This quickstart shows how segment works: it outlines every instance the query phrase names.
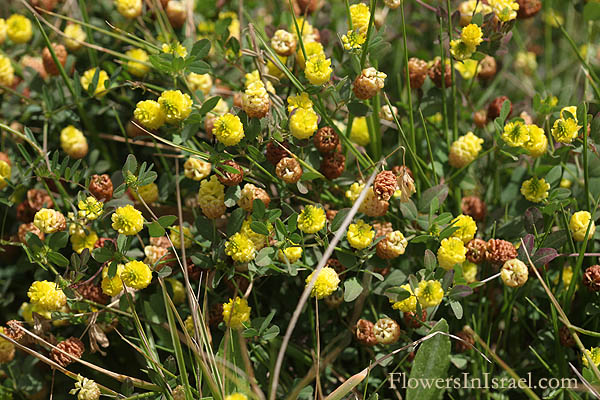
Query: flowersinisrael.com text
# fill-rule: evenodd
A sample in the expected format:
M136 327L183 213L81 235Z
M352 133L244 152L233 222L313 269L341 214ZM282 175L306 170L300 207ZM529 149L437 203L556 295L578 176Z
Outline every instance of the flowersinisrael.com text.
M474 377L467 373L455 377L439 378L417 378L411 377L403 373L389 373L389 389L413 389L420 388L455 389L522 389L526 388L533 389L556 389L560 388L573 389L577 387L577 379L573 378L544 378L534 379L529 372L525 378L517 379L506 377L492 377L490 373L485 373L480 377Z

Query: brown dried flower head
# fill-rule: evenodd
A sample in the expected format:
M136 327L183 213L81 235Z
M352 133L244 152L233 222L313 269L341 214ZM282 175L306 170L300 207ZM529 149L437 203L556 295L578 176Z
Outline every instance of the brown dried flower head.
M56 362L62 366L65 367L74 362L76 360L73 358L80 358L83 354L85 350L85 346L82 341L75 337L71 337L55 345L57 348L69 354L68 355L56 349L52 349L51 354L51 358Z
M387 213L389 206L389 201L380 200L375 194L372 187L368 189L367 194L360 206L359 211L371 217L379 217L383 216Z
M285 149L289 149L289 143L284 141L280 145L275 142L271 142L267 143L266 148L266 157L269 162L275 166L282 158L290 156L287 150ZM284 149L281 145L283 145Z
M173 28L178 29L182 27L186 21L187 13L185 4L181 1L171 0L167 3L166 12L168 19L170 23Z
M488 106L487 117L489 121L493 121L496 118L500 116L501 110L504 103L507 99L510 103L510 110L507 117L508 119L512 113L513 109L512 102L505 96L499 96L492 101Z
M541 0L516 0L519 5L519 8L517 12L517 17L520 19L526 19L531 18L537 14L541 10L542 6Z
M20 242L24 244L27 244L26 240L26 236L27 232L30 232L35 235L42 241L44 240L45 236L44 232L43 232L32 223L25 223L27 224L22 224L19 226L18 233L17 235Z
M443 66L440 58L436 57L428 71L428 75L433 82L438 88L442 88L443 83L445 88L449 88L452 84L451 67L449 63L447 63Z
M394 194L398 188L398 180L396 175L391 171L388 170L379 172L375 178L373 185L373 189L378 198L385 201L389 200Z
M397 176L398 188L401 192L400 197L400 202L408 202L410 198L416 191L414 182L411 171L407 168L399 169L399 173Z
M488 55L486 55L480 62L477 72L478 77L483 80L491 80L496 75L497 71L497 64L496 59Z
M267 192L263 189L256 186L252 184L247 183L243 188L240 197L237 202L238 206L249 212L253 210L253 202L256 200L261 200L264 204L267 209L270 202L270 197Z
M466 248L467 246L467 252L466 256L469 261L473 263L478 264L482 263L486 258L487 242L481 239L475 238L468 242Z
M491 263L496 264L502 264L509 260L517 258L517 251L514 245L506 240L498 239L490 239L487 243L486 256L486 260Z
M320 170L327 179L332 180L337 178L341 176L345 169L345 163L346 159L343 153L333 152L324 156L321 162Z
M600 265L594 265L587 268L584 273L583 278L583 282L586 287L591 291L595 292L600 291Z
M456 351L460 353L466 352L472 348L475 342L474 338L470 331L466 330L462 330L456 334L462 340L457 340L455 343Z
M89 190L94 197L99 200L105 202L111 199L113 194L113 184L109 176L106 174L98 175L96 174L92 176L90 183Z
M559 329L559 337L561 345L565 347L574 347L576 343L569 329L564 325L562 325Z
M2 152L0 152L0 161L6 162L10 167L11 163L10 159L6 153Z
M338 135L332 127L326 126L319 129L313 137L314 144L318 151L323 154L326 154L336 150L341 151L340 140Z
M108 304L110 297L103 293L101 287L97 285L92 282L87 282L78 286L76 290L83 298L100 304Z
M55 62L50 51L48 47L45 47L42 52L42 59L45 71L49 74L55 76L59 75L59 68ZM63 68L65 67L67 59L68 54L66 48L62 44L52 43L52 46L57 59L60 63Z
M362 70L361 74L353 81L353 92L358 99L367 100L375 96L384 86L385 74L378 71L373 67L369 67Z
M276 166L276 175L285 182L289 184L293 184L299 181L302 175L303 171L301 166L298 160L294 158L290 157L285 157L280 160Z
M473 119L476 126L480 128L484 128L486 126L487 122L487 112L484 110L480 110L473 113Z
M359 319L356 324L355 333L357 340L362 344L368 346L373 346L377 344L377 339L374 333L374 324L370 321L363 319Z
M5 335L16 341L20 341L24 336L25 332L22 328L23 323L21 321L15 320L11 320L6 323L6 325L7 325L4 331Z
M238 185L242 182L244 177L243 168L233 160L228 160L222 163L222 164L235 169L239 172L237 173L231 172L226 170L221 167L216 167L221 172L223 176L217 173L217 178L223 185L230 186L234 186Z
M419 319L417 316L416 312L405 312L403 316L405 325L408 327L415 329L421 326L423 322L425 322L427 318L427 313L425 309L422 309L421 317Z
M44 208L53 208L54 204L51 197L46 190L42 189L31 189L27 191L27 203L31 209L36 212Z
M373 332L379 344L387 345L392 344L398 341L402 332L398 323L390 318L380 318L375 324L373 328Z
M428 71L428 67L427 62L421 59L413 57L409 59L408 64L408 68L410 85L411 89L420 89L423 85L427 76Z
M461 208L464 215L468 215L472 217L476 221L482 221L485 219L487 212L487 208L485 204L479 197L475 196L465 196L461 201Z

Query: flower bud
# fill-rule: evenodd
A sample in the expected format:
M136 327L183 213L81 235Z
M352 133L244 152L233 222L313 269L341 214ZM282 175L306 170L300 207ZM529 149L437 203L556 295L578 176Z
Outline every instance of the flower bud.
M87 140L81 131L74 127L75 126L70 125L62 130L60 136L60 140L62 149L72 158L76 159L80 159L86 156L88 152L88 144Z

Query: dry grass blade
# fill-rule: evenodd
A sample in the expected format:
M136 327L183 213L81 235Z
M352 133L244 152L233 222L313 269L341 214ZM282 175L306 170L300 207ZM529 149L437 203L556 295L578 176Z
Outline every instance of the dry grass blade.
M337 244L341 239L354 216L357 212L362 202L365 198L368 190L373 182L378 171L379 166L384 162L380 160L369 178L359 196L348 214L345 218L322 257L314 272L313 277L304 290L295 309L287 329L278 354L274 370L271 388L269 396L269 400L275 400L279 377L283 362L283 359L292 334L301 312L309 297L313 287L320 272L327 262L332 254Z
M596 389L588 382L574 366L572 363L568 363L570 367L577 377L581 380L584 385L595 398L600 399L600 395Z

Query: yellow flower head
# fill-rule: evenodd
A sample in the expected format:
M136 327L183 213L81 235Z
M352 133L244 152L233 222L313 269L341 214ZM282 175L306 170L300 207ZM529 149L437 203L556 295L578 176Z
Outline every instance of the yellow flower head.
M321 230L325 225L326 220L326 216L324 210L319 207L311 205L307 205L298 216L297 223L299 229L303 232L308 234L312 234L317 232Z
M203 74L191 73L186 76L192 90L195 91L200 90L205 96L209 94L212 87L213 83L212 77L208 74Z
M540 179L533 177L531 179L524 181L522 185L520 190L522 195L529 201L536 203L540 202L548 197L548 190L550 189L550 185L546 182L544 178Z
M444 291L440 282L436 280L429 280L427 281L421 281L418 286L415 290L415 294L418 300L420 305L424 308L432 307L436 306L441 303L444 296Z
M7 34L7 26L6 21L4 18L0 18L0 44L2 44L5 42Z
M529 141L525 143L524 148L529 152L530 156L534 157L538 157L542 156L546 152L548 144L548 140L543 129L534 124L526 125L529 133Z
M119 13L126 18L133 19L141 15L142 11L142 0L115 0L115 4Z
M181 245L180 234L180 229L179 225L174 225L169 228L169 236L173 244L176 249L180 249ZM192 247L194 237L189 227L183 225L184 246L186 249Z
M324 84L330 80L330 76L333 71L331 67L331 60L326 58L324 55L317 54L309 57L307 62L305 68L304 72L306 77L311 84L319 86Z
M105 84L108 79L108 75L105 70L100 70L98 74L98 78L97 85L94 92L94 96L101 98L107 93L106 89ZM87 91L89 87L93 82L94 77L96 73L97 68L91 68L86 71L80 78L80 82L83 89Z
M148 266L144 263L140 261L130 261L124 265L124 267L120 277L124 284L129 287L140 290L146 288L150 283L152 279L152 272Z
M467 250L462 241L462 240L456 237L452 237L443 239L437 253L437 258L440 265L443 269L448 270L452 269L455 264L462 264L466 259L466 254Z
M161 106L157 101L151 100L145 100L137 103L136 108L134 111L134 117L141 125L147 129L151 130L155 130L160 128L166 121L166 115Z
M70 238L73 250L80 255L83 251L86 248L91 252L94 248L95 243L97 242L98 238L97 234L93 231L90 230L88 234L82 234L84 235L77 234L71 235Z
M516 19L519 8L519 4L514 0L490 0L487 2L500 21L507 22Z
M0 160L0 190L4 189L8 184L6 179L10 179L12 170L11 165L6 162L2 160Z
M530 75L537 70L538 66L536 58L536 54L534 52L526 51L522 51L517 53L515 58L514 65L517 70L520 70L527 75Z
M239 393L234 393L227 396L226 396L225 400L246 400L248 399L246 395Z
M112 228L116 230L118 233L126 235L135 235L143 229L144 219L141 212L129 204L125 206L117 208L115 212L112 216Z
M474 238L475 234L477 230L477 226L475 222L471 216L461 214L452 221L453 225L451 226L459 228L452 235L452 237L456 237L462 240L465 244Z
M585 352L596 366L600 366L600 347L593 347L589 349L591 350L585 350ZM587 358L584 353L582 357L582 361L584 366L589 368L590 367Z
M207 179L201 181L198 196L198 202L204 214L209 218L217 218L224 214L226 210L226 207L224 203L225 195L224 185L219 182L217 177L214 175Z
M367 123L366 117L355 117L353 121L351 130L350 135L350 140L351 140L359 145L364 146L368 145L370 142L370 138Z
M352 28L357 29L366 34L371 14L367 5L362 3L354 4L355 5L350 6L350 15L352 23Z
M223 320L227 326L233 329L239 329L243 327L243 323L250 319L251 307L248 306L248 302L245 298L241 298L236 296L234 300L230 298L228 303L223 303L223 309L222 314Z
M15 353L15 345L11 342L5 339L0 337L0 364L8 363L14 359ZM5 328L0 327L0 333L6 334Z
M400 287L409 292L410 296L403 300L399 301L395 301L391 299L390 300L393 309L408 313L409 312L416 312L416 307L417 299L412 290L409 284L405 284Z
M509 287L513 287L514 288L523 286L527 282L529 273L527 265L523 262L517 259L512 259L505 262L502 267L501 272L501 278L504 283Z
M589 224L590 225L588 239L592 238L595 232L595 224L593 220L591 220L591 214L587 211L579 211L574 213L571 217L569 227L572 234L574 240L578 242L583 242L586 237L586 232Z
M38 306L45 311L56 311L62 308L66 303L67 299L63 291L58 287L56 283L45 280L43 281L35 281L30 287L27 293L31 303Z
M482 148L483 139L480 138L473 134L473 132L468 132L467 134L460 137L451 145L449 156L449 164L455 168L461 168L466 166L475 160Z
M162 52L167 54L171 54L176 57L184 58L187 56L188 52L187 53L187 48L180 43L178 42L174 42L170 44L164 43L163 43L161 47Z
M320 56L325 57L324 49L321 43L316 41L314 42L304 43L304 47L306 54L306 58L309 59L313 56L319 55ZM299 65L301 69L305 69L306 65L306 61L303 53L300 47L296 53L296 57Z
M7 86L12 86L14 79L14 71L13 67L9 58L1 54L0 55L0 84Z
M333 268L329 267L323 267L316 279L313 287L311 293L312 296L318 298L316 299L321 299L330 295L337 290L340 280L337 273ZM305 279L306 285L308 285L313 278L315 271L314 271Z
M298 26L298 30L297 31L296 26L293 22L290 27L291 32L297 40L299 31L305 44L307 43L311 43L315 42L314 33L314 29L312 25L305 19L302 17L295 20Z
M253 243L257 251L262 249L269 243L269 239L267 235L265 235L255 232L251 228L252 218L248 217L243 223L239 232L249 238ZM271 233L273 230L273 225L267 222L267 228Z
M66 153L72 158L76 159L80 159L86 156L88 152L88 144L87 140L82 132L78 129L71 125L61 130L60 137L61 147L65 153Z
M89 220L94 220L98 218L102 215L103 211L103 203L97 200L92 196L88 196L86 199L79 201L78 206L79 210L78 213L79 217Z
M565 119L561 118L556 120L553 125L551 132L554 138L557 142L566 143L570 143L576 138L581 127L574 118L569 117Z
M137 61L128 60L127 65L127 70L133 75L137 77L143 77L150 71L150 66L146 64L149 62L149 57L148 53L144 50L139 48L128 50L125 55Z
M477 73L478 63L476 60L471 59L467 59L460 62L454 63L454 68L459 72L463 79L468 80L473 79L476 73Z
M286 248L278 251L278 257L281 262L284 263L287 261L291 264L296 262L302 257L303 251L300 246L290 246Z
M291 115L289 123L290 129L293 136L299 139L305 139L309 138L317 131L318 127L318 117L316 113L312 109L303 108L299 108Z
M365 184L363 183L354 182L350 187L345 193L346 198L350 200L350 201L354 203L364 188Z
M226 255L230 256L233 260L239 263L246 263L253 260L256 255L256 249L252 240L242 233L236 233L227 240L225 244L225 251Z
M195 180L200 181L210 175L212 164L197 158L189 157L184 164L184 173L187 178Z
M157 183L150 183L150 184L138 187L137 191L131 191L131 196L138 201L142 200L146 203L153 203L157 201L159 197L159 191Z
M564 266L562 270L562 279L563 285L568 288L572 280L574 274L573 272L573 268L570 266Z
M109 274L109 266L104 267L102 273L102 277L101 286L103 293L107 295L112 297L118 295L122 291L123 287L123 282L121 279L121 275L124 269L124 264L118 264L116 270L115 275L111 278Z
M525 125L520 120L515 122L511 122L506 124L503 132L501 136L504 141L511 147L517 147L524 146L530 139L529 135L529 131Z
M349 30L346 35L343 35L341 39L343 46L345 50L355 50L360 49L366 40L366 33L364 33L359 30Z
M237 144L245 137L243 125L239 117L227 112L226 114L216 119L214 126L213 133L219 142L223 143L226 146L232 146Z
M167 278L166 280L169 284L173 292L173 297L172 297L174 304L178 305L183 303L186 298L186 291L184 285L178 280L174 278Z
M72 23L68 23L65 28L63 33L66 35L65 41L65 45L69 50L74 51L78 50L83 45L78 42L84 42L86 39L86 33L79 24Z
M467 45L464 41L460 40L452 40L450 43L450 51L453 57L458 60L465 60L470 58L475 50L475 47Z
M29 42L31 39L33 34L32 25L31 21L26 17L20 14L12 14L6 21L7 29L6 33L10 40L11 40L15 43L20 44Z
M363 221L364 220L360 219L355 223L349 225L347 235L347 239L349 243L352 247L360 250L368 247L372 242L374 238L375 233L371 226Z
M240 25L237 14L234 12L230 11L228 12L220 12L218 16L220 20L230 19L231 21L229 24L228 29L230 37L236 37L239 41L240 35Z
M313 110L313 103L310 98L307 92L303 92L294 96L289 96L287 99L288 105L287 109L290 113L298 108L304 109L308 109Z
M77 394L77 400L98 400L101 394L100 389L96 382L90 379L77 375L77 381L75 384L75 388L68 392L73 395Z
M43 208L35 214L33 224L39 229L46 234L48 234L64 230L66 227L66 221L64 215L60 212L56 210L52 209Z
M184 94L178 90L167 90L162 93L158 100L158 102L166 117L166 123L175 124L187 118L191 114L193 101L188 94Z
M468 283L473 283L477 281L478 265L469 261L467 261L463 264L462 268L463 276L467 282Z
M462 30L461 35L461 40L468 46L474 48L478 46L483 40L482 38L483 34L481 28L474 24L469 24Z

